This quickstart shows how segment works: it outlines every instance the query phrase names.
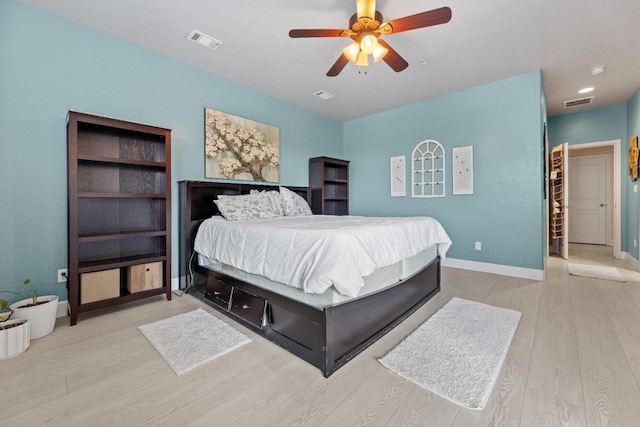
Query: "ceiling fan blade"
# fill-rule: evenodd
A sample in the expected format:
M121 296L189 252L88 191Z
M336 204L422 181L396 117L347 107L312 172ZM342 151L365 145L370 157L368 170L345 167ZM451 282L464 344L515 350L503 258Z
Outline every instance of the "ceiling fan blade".
M389 50L382 59L386 63L396 72L399 72L407 68L409 64L387 43L383 39L378 39L378 43Z
M389 33L395 33L432 26L446 23L450 21L452 14L450 7L443 7L441 8L408 16L387 22L392 26L392 31Z
M361 17L375 18L376 4L376 0L356 0L356 4L357 16L358 19L363 18Z
M327 76L332 77L337 76L343 69L347 64L350 60L343 54L341 54L341 55L338 59L326 74Z
M315 37L341 37L344 30L338 29L293 29L289 31L289 36L292 38Z

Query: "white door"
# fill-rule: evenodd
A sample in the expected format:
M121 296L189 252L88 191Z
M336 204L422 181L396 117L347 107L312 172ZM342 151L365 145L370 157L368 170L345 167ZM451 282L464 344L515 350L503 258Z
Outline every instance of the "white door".
M568 176L571 183L571 192L569 200L570 211L568 212L571 224L569 231L569 241L574 243L607 244L607 216L608 208L607 204L608 173L609 157L605 155L593 156L575 157L569 158L570 170Z

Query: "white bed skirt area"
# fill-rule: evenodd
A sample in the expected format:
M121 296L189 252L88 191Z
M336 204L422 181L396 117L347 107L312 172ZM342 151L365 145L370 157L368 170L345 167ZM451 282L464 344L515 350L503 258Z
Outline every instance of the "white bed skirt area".
M322 294L307 293L300 289L270 280L264 276L248 273L239 269L223 264L199 254L198 259L199 265L208 269L234 278L259 287L266 289L320 310L352 300L394 286L399 282L413 275L432 262L437 256L437 245L433 245L413 256L391 265L375 270L371 275L363 277L364 285L357 297L348 296L341 294L333 287L328 289Z
M313 215L309 216L282 217L241 221L228 221L219 216L207 219L199 227L193 247L197 253L226 265L232 266L246 272L266 277L273 281L302 289L308 293L323 294L332 287L345 296L358 296L362 294L363 278L394 264L410 258L430 247L435 247L439 256L443 259L451 244L451 240L439 222L431 217L370 217Z

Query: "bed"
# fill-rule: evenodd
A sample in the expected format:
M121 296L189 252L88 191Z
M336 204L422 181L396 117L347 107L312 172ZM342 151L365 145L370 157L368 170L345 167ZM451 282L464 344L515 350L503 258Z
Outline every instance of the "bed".
M278 186L187 181L181 181L179 185L180 221L180 288L185 289L191 284L189 292L227 316L320 369L326 378L397 325L421 306L440 290L440 259L450 243L434 244L383 268L377 268L360 282L358 277L351 278L345 273L344 287L312 285L313 289L302 289L283 284L287 279L276 275L271 278L263 276L262 264L256 271L240 269L208 255L201 237L211 222L220 227L220 212L214 201L220 197L249 194L253 191L278 190ZM307 187L287 187L292 191L308 200ZM213 242L222 240L223 234L213 234ZM285 221L276 218L265 222ZM344 275L338 269L336 278ZM194 249L198 239L198 254ZM348 287L352 281L356 287ZM201 234L195 239L201 227ZM304 218L297 221L308 221Z

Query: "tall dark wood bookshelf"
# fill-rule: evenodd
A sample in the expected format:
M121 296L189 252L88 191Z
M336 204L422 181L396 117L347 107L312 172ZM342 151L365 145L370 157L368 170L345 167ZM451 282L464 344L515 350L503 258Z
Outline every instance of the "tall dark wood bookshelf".
M68 283L70 321L71 325L77 324L78 314L164 293L171 300L171 155L171 131L167 129L110 118L70 111L68 118Z
M349 161L342 160L325 157L317 157L309 159L309 186L311 194L311 209L314 214L335 215L349 215Z

